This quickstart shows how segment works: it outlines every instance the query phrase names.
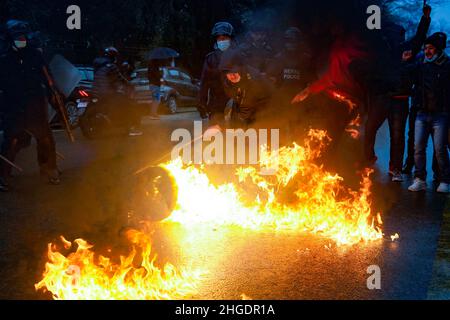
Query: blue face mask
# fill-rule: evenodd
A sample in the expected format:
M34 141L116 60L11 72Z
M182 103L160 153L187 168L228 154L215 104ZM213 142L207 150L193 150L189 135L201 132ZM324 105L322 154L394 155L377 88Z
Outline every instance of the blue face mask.
M15 41L14 42L14 46L18 49L22 49L26 47L27 45L27 41L17 40Z
M230 48L231 44L231 40L224 40L220 41L217 41L217 47L221 52L225 51Z

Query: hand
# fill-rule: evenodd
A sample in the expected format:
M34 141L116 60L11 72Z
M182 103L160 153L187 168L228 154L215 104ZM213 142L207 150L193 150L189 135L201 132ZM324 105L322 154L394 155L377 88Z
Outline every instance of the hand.
M310 94L310 92L309 88L307 88L305 89L295 96L291 103L294 104L302 102L308 98Z
M431 6L427 5L425 5L423 9L423 13L425 17L430 18L432 9Z
M407 51L404 51L402 55L402 61L405 61L403 62L410 60L413 56L413 54L411 50Z

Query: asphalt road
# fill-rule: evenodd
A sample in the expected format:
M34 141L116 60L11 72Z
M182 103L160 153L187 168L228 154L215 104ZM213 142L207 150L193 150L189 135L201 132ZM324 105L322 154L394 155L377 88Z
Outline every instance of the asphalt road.
M391 184L386 176L387 158L386 127L379 134L377 150L380 160L375 176L374 197L374 209L382 211L386 236L399 232L400 240L393 242L387 239L371 244L348 247L337 247L329 240L308 234L277 233L267 232L261 233L225 227L218 229L203 227L189 229L176 225L157 225L153 236L155 249L162 262L169 261L177 266L191 264L209 271L199 285L198 294L186 298L207 299L240 299L242 294L254 299L425 299L430 297L430 283L435 282L436 258L443 216L446 209L447 197L434 193L431 187L427 193L413 194L406 190L410 179L402 184ZM121 192L124 183L135 170L149 163L153 163L171 149L170 136L172 130L182 127L190 128L197 114L190 112L164 117L161 121L146 121L144 136L139 138L120 137L87 142L77 131L77 143L67 144L63 131L55 133L58 151L66 156L60 165L64 172L61 186L50 186L39 178L33 147L21 152L17 162L26 171L13 179L13 192L0 195L0 299L47 299L51 296L34 291L34 284L40 280L46 259L47 244L63 234L67 239L83 238L100 248L119 248L118 232L123 225L120 202L125 201ZM377 264L381 269L382 289L373 291L367 288L367 267ZM438 294L431 297L444 297ZM446 276L445 270L440 276Z

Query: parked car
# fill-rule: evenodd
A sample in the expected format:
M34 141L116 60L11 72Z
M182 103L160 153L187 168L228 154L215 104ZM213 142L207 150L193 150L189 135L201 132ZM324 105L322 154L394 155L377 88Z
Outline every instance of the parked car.
M179 107L197 106L198 102L198 95L200 88L199 80L195 79L187 72L179 68L173 67L163 67L162 70L163 75L161 87L162 95L161 100L163 107L167 108L169 112L176 113ZM150 103L152 100L152 92L149 85L148 74L148 68L137 69L133 74L131 82L134 87L134 98L140 103Z
M67 112L69 124L73 128L77 127L79 118L82 112L87 105L90 97L94 79L94 68L87 66L77 66L81 76L81 79L76 88L72 92L70 96L65 99L65 105ZM60 120L58 115L54 111L50 113L51 117L51 121L50 122L52 126L56 126L60 125Z
M77 127L80 114L80 109L87 106L92 89L94 78L94 69L91 67L81 66L77 66L78 69L82 77L79 83L70 96L66 99L65 104L68 115L68 119L69 123L72 127Z

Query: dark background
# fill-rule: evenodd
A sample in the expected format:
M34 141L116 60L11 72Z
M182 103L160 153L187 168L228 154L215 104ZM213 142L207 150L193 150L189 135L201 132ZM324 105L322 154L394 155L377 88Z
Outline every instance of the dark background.
M135 0L131 1L117 0L104 0L100 1L84 0L71 1L35 0L6 0L0 2L0 21L4 22L11 18L28 20L35 30L40 30L45 40L46 53L50 56L56 53L61 53L74 63L83 64L90 64L95 56L106 46L113 45L120 49L125 59L140 61L145 51L158 46L167 46L178 50L182 56L178 64L199 76L204 56L212 49L213 40L210 36L211 29L215 22L222 20L230 21L235 27L238 35L243 35L252 21L265 21L270 31L269 40L275 48L280 44L283 30L290 26L300 27L304 33L307 40L316 51L325 51L330 41L330 27L337 21L346 25L347 29L353 32L367 33L366 24L366 8L371 4L376 4L382 0L359 0L333 1L329 0L301 1L289 0L283 1L261 0L216 0L212 1L196 0ZM66 21L69 16L66 12L67 7L73 4L80 6L82 18L82 29L78 31L69 31L66 27Z

